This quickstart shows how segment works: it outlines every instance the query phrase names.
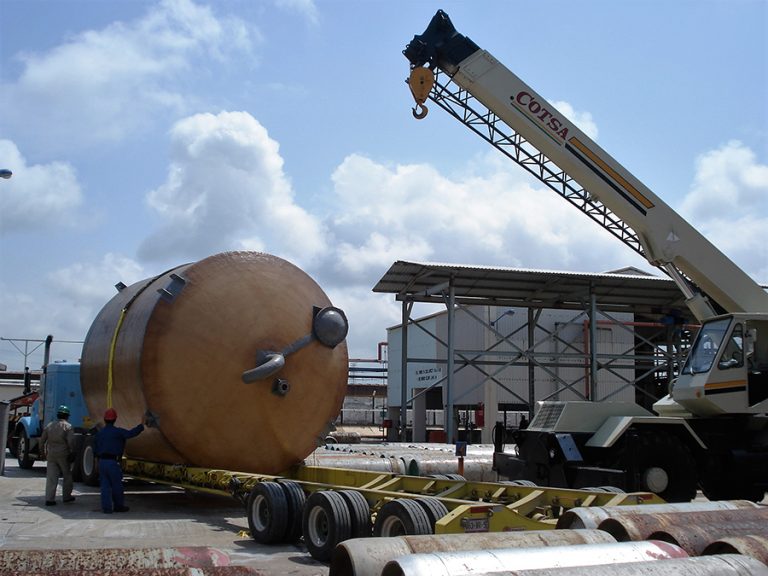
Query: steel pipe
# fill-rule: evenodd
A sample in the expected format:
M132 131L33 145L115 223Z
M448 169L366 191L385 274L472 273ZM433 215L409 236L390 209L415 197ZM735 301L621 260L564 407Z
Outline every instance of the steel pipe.
M757 504L744 500L735 500L733 501L719 501L713 502L707 501L683 503L658 504L605 507L583 507L570 509L562 514L557 523L557 529L595 529L604 520L610 518L617 518L629 514L650 514L680 512L691 512L738 509L749 509L756 508Z
M430 553L409 555L387 562L380 576L457 576L499 572L509 570L528 570L553 567L591 566L687 557L685 551L678 547L667 543L650 541L574 546L558 546L546 548L528 548Z
M724 538L711 543L702 551L702 555L739 554L757 559L768 566L768 537L764 536L750 535L747 536Z
M733 555L721 555L692 558L671 559L658 562L653 561L647 562L577 567L512 570L508 570L482 574L474 572L472 576L768 576L768 567L756 560L745 556Z
M660 514L637 514L607 519L600 523L599 528L611 534L620 542L645 540L654 536L663 541L673 543L683 548L691 555L698 555L711 543L724 537L752 535L768 535L768 508L725 510Z
M336 546L331 559L329 576L379 576L388 561L405 555L438 552L450 552L461 551L583 545L592 544L615 543L615 539L607 533L597 530L544 530L532 531L497 533L456 534L393 537L387 538L361 538L348 540Z

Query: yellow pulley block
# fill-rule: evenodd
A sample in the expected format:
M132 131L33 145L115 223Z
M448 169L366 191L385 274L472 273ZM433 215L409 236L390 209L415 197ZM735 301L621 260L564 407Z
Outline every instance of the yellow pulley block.
M418 119L422 119L427 116L428 110L424 103L428 97L435 80L433 72L429 68L421 67L416 67L411 72L408 81L409 86L417 105L412 110L413 116Z

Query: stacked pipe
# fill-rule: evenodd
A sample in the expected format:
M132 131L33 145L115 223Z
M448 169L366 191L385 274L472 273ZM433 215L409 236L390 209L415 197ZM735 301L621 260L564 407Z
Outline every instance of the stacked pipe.
M332 557L330 576L407 576L414 574L456 576L483 574L529 576L688 576L768 575L768 509L746 501L731 501L635 506L576 508L563 515L554 531L422 536L349 540L338 545Z
M398 460L402 463L392 468L393 473L399 467L403 474L422 476L444 475L458 473L458 460L455 454L455 446L448 444L415 443L405 444L347 444L335 443L319 448L305 460L305 464L335 467L348 467L346 459L351 455L369 456L371 460L357 459L356 464L366 470L382 470L381 464L376 462L375 458L384 458L392 460ZM497 481L497 475L493 468L493 445L469 445L463 464L463 476L470 481Z
M683 548L691 555L701 555L708 545L724 537L739 537L755 535L761 537L768 537L768 508L757 507L750 509L713 510L704 511L641 513L628 513L604 520L599 524L599 529L608 532L619 541L635 541L654 539L672 543Z

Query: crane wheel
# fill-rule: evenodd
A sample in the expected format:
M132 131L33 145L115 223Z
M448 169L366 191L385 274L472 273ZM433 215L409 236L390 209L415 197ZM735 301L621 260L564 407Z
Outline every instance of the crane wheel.
M635 460L627 465L636 472L631 490L649 491L655 493L668 502L687 502L695 498L697 490L697 468L696 463L688 447L676 436L665 430L639 431L637 450L628 450L625 456Z

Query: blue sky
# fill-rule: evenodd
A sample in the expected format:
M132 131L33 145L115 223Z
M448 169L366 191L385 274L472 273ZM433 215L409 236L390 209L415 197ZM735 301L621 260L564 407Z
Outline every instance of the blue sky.
M372 357L388 326L399 323L400 310L391 296L371 294L371 288L396 259L600 272L628 265L644 267L638 257L437 108L421 123L411 117L412 98L404 82L409 68L401 51L442 7L459 30L495 56L595 138L597 142L760 282L768 283L768 3L763 0L478 2L266 0L190 1L0 0L0 167L14 170L13 179L0 181L0 337L82 340L97 311L112 297L117 280L129 284L176 265L226 250L259 249L287 258L309 272L349 316L351 356ZM7 342L0 342L0 362L21 369L24 358ZM53 350L55 358L77 359L79 346L61 344Z

